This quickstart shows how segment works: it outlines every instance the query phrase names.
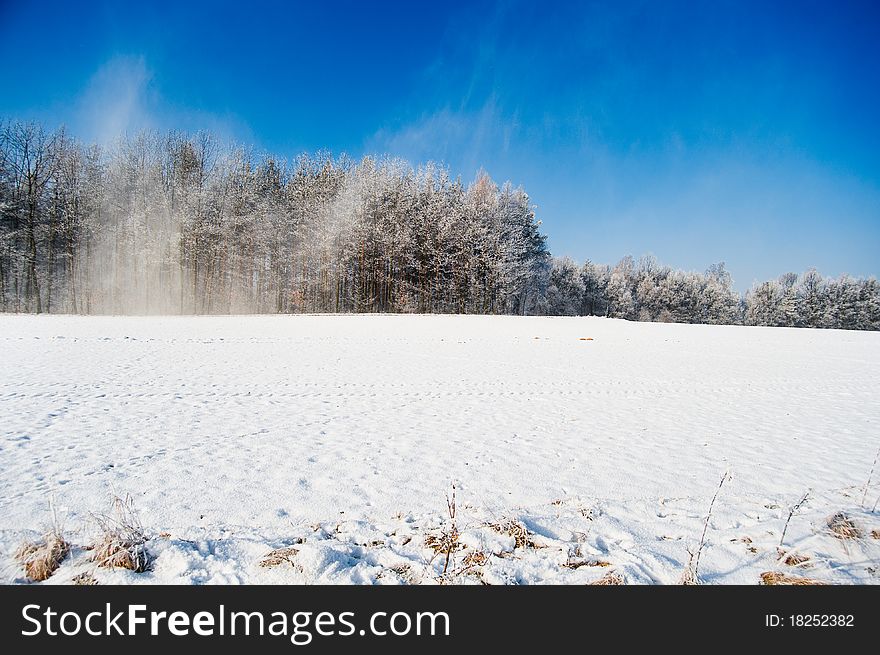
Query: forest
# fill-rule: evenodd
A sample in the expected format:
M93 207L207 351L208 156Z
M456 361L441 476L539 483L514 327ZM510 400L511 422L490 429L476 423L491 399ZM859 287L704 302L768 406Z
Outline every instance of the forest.
M193 314L379 312L606 316L631 320L880 330L880 286L875 278L824 277L814 270L785 274L738 294L723 262L700 273L670 269L648 255L636 261L628 255L612 266L552 257L532 202L524 189L495 182L483 171L468 185L434 162L417 167L389 156L353 159L324 152L301 155L291 161L222 142L208 133L150 132L121 137L110 146L82 144L62 129L48 130L37 122L0 121L0 312L99 314Z

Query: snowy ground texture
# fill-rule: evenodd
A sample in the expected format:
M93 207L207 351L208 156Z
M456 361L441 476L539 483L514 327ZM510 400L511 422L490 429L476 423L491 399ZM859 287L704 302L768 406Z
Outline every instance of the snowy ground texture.
M700 541L709 504L725 470L732 476L718 492L699 562L699 582L756 584L766 571L836 583L880 583L880 469L867 482L880 442L880 333L633 323L593 318L398 316L313 316L156 318L6 316L0 316L0 560L2 582L26 582L24 571L12 556L17 547L47 530L54 511L72 550L47 584L66 584L84 572L101 583L586 583L609 577L624 583L678 583ZM150 569L142 573L96 566L89 545L99 537L99 518L111 512L112 498L130 496L146 535ZM829 529L827 519L840 511L846 514L858 533L842 540ZM780 556L779 541L789 510L810 489L810 496L790 520ZM445 497L455 483L456 517L450 520Z

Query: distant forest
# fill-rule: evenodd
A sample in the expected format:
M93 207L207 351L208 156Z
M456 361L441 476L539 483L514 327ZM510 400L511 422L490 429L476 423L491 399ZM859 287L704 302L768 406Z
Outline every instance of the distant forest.
M433 162L417 168L397 159L365 157L357 161L324 153L302 155L291 161L223 144L209 134L145 133L120 139L111 147L81 144L62 130L49 131L37 123L0 122L0 311L96 314L179 314L385 312L608 316L633 320L880 330L880 287L876 279L826 278L813 270L757 284L744 295L737 294L723 262L702 273L678 271L658 264L652 257L626 258L611 266L551 257L528 194L508 183L499 186L483 172L467 185Z

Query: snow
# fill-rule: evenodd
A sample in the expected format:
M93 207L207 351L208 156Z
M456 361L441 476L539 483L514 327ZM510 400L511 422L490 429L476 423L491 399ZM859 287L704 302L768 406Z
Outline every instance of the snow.
M880 512L871 511L880 492L880 470L865 489L880 440L880 333L802 329L636 323L600 318L362 315L340 316L104 317L0 315L0 582L26 581L12 552L47 529L53 507L74 549L48 583L65 583L86 570L103 583L399 583L403 582L576 583L593 581L612 571L629 583L677 583L699 541L710 501L725 470L731 473L714 506L698 571L702 583L757 583L761 572L775 571L839 583L880 582ZM148 535L153 565L147 573L95 568L85 547L96 535L95 515L108 514L114 497L128 494ZM458 545L443 576L444 559L424 542L451 530L445 497L455 483ZM810 496L788 525L784 547L811 558L796 568L781 563L777 549L788 512L810 488ZM838 539L828 531L826 519L843 510L863 532L862 539ZM259 565L269 550L294 548L280 566ZM528 531L523 546L501 526L511 520Z

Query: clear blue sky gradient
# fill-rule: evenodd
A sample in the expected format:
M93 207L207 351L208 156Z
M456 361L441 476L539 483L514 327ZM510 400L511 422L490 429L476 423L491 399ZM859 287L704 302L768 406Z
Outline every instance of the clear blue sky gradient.
M105 141L117 132L151 128L210 129L225 137L288 156L324 148L354 156L386 152L417 162L440 160L468 181L483 166L494 178L524 185L537 206L554 254L614 264L622 255L651 253L675 267L698 270L725 259L740 290L757 280L814 266L827 274L878 275L880 261L880 2L827 2L532 2L208 2L202 3L0 2L0 115L66 125L80 138Z

